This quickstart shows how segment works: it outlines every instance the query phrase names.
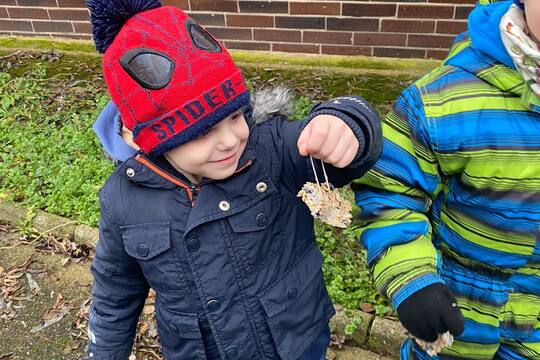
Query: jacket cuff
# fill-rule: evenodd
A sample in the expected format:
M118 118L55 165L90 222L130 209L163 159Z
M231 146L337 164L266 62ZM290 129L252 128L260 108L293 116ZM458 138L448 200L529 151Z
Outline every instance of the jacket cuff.
M359 125L349 116L337 110L325 108L322 109L315 111L309 114L302 129L306 127L313 118L320 115L329 115L334 116L340 119L346 123L353 132L359 143L358 151L354 159L348 167L355 167L361 164L363 155L365 153L366 141L364 133Z
M394 293L391 302L394 309L397 309L402 302L416 292L426 287L435 283L445 283L437 273L428 273L424 275L411 281Z

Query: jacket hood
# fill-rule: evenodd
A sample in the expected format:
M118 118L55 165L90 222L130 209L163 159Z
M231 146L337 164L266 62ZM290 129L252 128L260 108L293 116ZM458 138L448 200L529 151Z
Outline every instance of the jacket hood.
M126 144L120 134L121 124L120 115L117 108L111 100L106 106L94 124L93 128L106 154L115 161L124 161L136 154L135 150ZM259 124L276 116L291 116L294 102L294 95L292 89L282 86L271 88L265 88L258 91L253 94L250 107L246 112L246 117L255 123Z
M479 5L470 13L468 23L468 28L471 39L471 47L477 51L505 65L510 68L515 69L514 63L507 51L503 43L500 32L499 27L502 18L508 11L510 7L514 4L514 0L500 1L485 5Z

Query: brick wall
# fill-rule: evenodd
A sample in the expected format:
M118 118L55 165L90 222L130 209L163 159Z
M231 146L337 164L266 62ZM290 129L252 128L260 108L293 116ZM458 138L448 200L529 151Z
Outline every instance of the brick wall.
M324 54L359 55L395 57L441 58L456 34L466 29L466 19L476 0L407 0L397 1L379 0L333 1L297 1L191 0L161 0L164 4L178 6L187 11L230 49L257 50ZM32 36L62 37L89 39L91 30L83 0L0 0L0 34Z

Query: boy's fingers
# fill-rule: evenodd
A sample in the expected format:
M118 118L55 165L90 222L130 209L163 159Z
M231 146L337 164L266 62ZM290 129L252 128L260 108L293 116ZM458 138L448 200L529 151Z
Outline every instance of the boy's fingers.
M333 165L338 164L342 159L347 151L348 147L349 147L351 142L346 135L344 136L339 138L339 140L329 155L324 158L325 162Z
M327 131L326 136L324 142L321 147L317 152L317 156L322 159L326 160L331 154L333 154L336 148L341 141L346 141L346 134L342 133L340 125L334 122L329 125Z
M353 141L353 142L349 144L345 153L341 159L335 166L339 168L343 168L347 166L353 161L356 156L358 152L359 147L357 141Z
M305 140L305 149L309 155L310 154L317 155L319 151L323 145L327 137L328 132L329 128L329 122L323 118L316 118L308 125L311 125L309 137Z
M297 142L297 146L299 150L300 155L305 156L309 155L308 154L306 148L306 144L307 140L310 136L312 123L310 122L304 129L301 133Z

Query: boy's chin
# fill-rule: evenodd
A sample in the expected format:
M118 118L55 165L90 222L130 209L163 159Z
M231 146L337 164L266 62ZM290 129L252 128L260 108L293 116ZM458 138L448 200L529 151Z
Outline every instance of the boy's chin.
M212 173L207 176L206 177L213 180L224 180L228 178L234 174L236 170L237 166L237 164L234 166L229 167L231 168L226 168L220 169L216 171L212 171Z

